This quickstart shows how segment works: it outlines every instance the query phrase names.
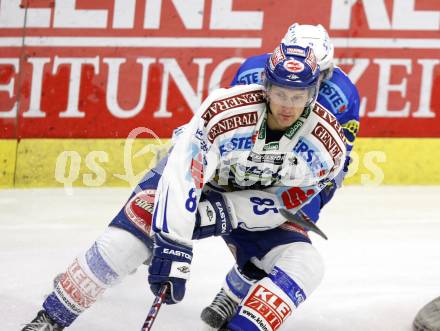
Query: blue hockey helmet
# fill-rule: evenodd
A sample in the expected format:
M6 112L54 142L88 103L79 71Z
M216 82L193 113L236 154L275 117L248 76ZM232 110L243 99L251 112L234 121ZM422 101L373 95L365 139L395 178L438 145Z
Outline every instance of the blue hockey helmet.
M310 46L304 47L294 45L288 46L282 43L274 50L274 51L266 63L265 68L265 77L268 82L282 87L291 88L305 88L314 86L318 84L320 70L313 50Z
M266 63L265 68L265 80L266 92L270 94L271 86L274 85L288 89L303 90L306 94L307 101L304 104L305 107L310 106L316 99L318 93L319 85L318 87L320 73L320 69L313 50L310 46L303 47L295 45L286 45L281 43L274 51Z

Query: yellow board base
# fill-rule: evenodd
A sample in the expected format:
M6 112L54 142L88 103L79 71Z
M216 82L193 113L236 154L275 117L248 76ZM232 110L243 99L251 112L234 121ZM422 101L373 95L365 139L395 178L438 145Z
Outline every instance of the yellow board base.
M113 186L135 186L147 170L154 166L158 159L165 155L169 145L168 139L161 141L157 139L137 139L133 140L119 139L23 139L18 143L14 140L0 140L0 187L70 187L77 186L90 187ZM440 185L440 139L433 138L425 139L401 138L357 138L352 155L352 163L344 184L379 185L383 184L400 185Z
M379 184L392 185L440 185L440 138L358 138L355 143L355 147L352 153L353 160L346 178L343 184L381 185Z
M16 157L17 141L10 139L1 139L0 142L0 188L9 188L14 186L14 177Z
M15 178L16 187L63 187L81 186L90 187L113 186L129 186L134 187L142 178L146 171L155 165L158 159L165 155L168 148L168 140L143 139L32 139L20 140L17 153L17 164Z

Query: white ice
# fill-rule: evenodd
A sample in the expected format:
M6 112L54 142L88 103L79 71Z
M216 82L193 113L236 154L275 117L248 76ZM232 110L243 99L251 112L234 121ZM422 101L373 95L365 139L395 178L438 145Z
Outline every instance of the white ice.
M281 330L329 330L334 331L387 330L411 330L411 322L418 309L433 298L440 295L440 187L344 187L321 213L320 227L329 237L328 241L313 236L314 242L326 260L326 275L320 287L293 315ZM44 297L50 290L53 277L64 269L77 254L88 247L120 208L130 191L124 189L75 189L70 197L61 189L38 189L32 190L0 190L0 331L20 330L22 324L32 319L40 307ZM184 301L178 305L163 306L152 330L189 331L202 329L199 319L200 310L213 299L234 259L220 238L202 240L196 243L192 273ZM81 316L68 330L97 331L136 331L140 329L153 300L146 278L146 267L142 266L135 274L127 277L120 285L105 292L102 300Z

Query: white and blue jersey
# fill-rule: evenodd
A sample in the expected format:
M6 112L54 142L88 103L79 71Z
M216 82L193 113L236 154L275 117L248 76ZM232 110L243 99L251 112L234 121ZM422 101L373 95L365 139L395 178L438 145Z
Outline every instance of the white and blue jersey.
M322 106L331 112L342 126L346 140L347 155L346 166L348 166L349 158L349 154L351 151L359 129L359 116L360 98L356 87L339 67L335 67L331 78L322 82L320 88L317 100ZM230 86L252 84L262 84L264 69L266 63L271 54L268 53L251 57L241 64ZM318 220L320 210L332 197L337 187L340 187L347 171L342 171L333 182L302 209L310 219L316 222Z

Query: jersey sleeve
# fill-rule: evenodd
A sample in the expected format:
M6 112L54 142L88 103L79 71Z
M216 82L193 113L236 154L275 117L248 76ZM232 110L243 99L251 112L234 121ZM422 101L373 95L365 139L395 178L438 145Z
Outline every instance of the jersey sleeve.
M261 54L263 55L254 56L247 59L241 64L234 77L230 85L231 86L239 85L258 84L262 85L262 74L264 71L265 64L270 55L271 54Z
M359 110L360 112L360 99L358 91L356 87L352 84L350 89L351 93L349 100L349 106L346 114L340 121L345 137L347 154L343 169L337 175L334 180L334 185L328 189L322 191L326 192L327 196L333 196L333 192L329 193L332 189L335 190L343 185L342 183L348 171L348 167L351 161L350 154L352 150L359 131L360 123ZM323 206L331 199L327 199L323 199Z
M197 209L203 188L214 176L220 165L220 152L219 141L229 135L233 135L241 130L251 130L258 121L258 115L265 105L264 96L260 86L239 86L228 89L219 89L214 91L202 104L189 123L179 128L174 135L174 143L169 155L156 191L152 230L163 234L171 239L186 245L191 245Z
M195 215L203 187L213 176L219 162L217 142L207 140L207 131L203 117L204 111L216 97L215 91L202 104L191 120L174 138L174 143L156 191L155 206L153 213L153 231L163 233L171 239L190 246L195 220Z
M359 130L359 123L360 119L359 115L360 107L360 99L359 94L356 87L352 84L351 90L351 94L349 99L349 103L348 110L344 117L341 118L340 122L344 132L346 139L347 150L349 153L352 149Z

